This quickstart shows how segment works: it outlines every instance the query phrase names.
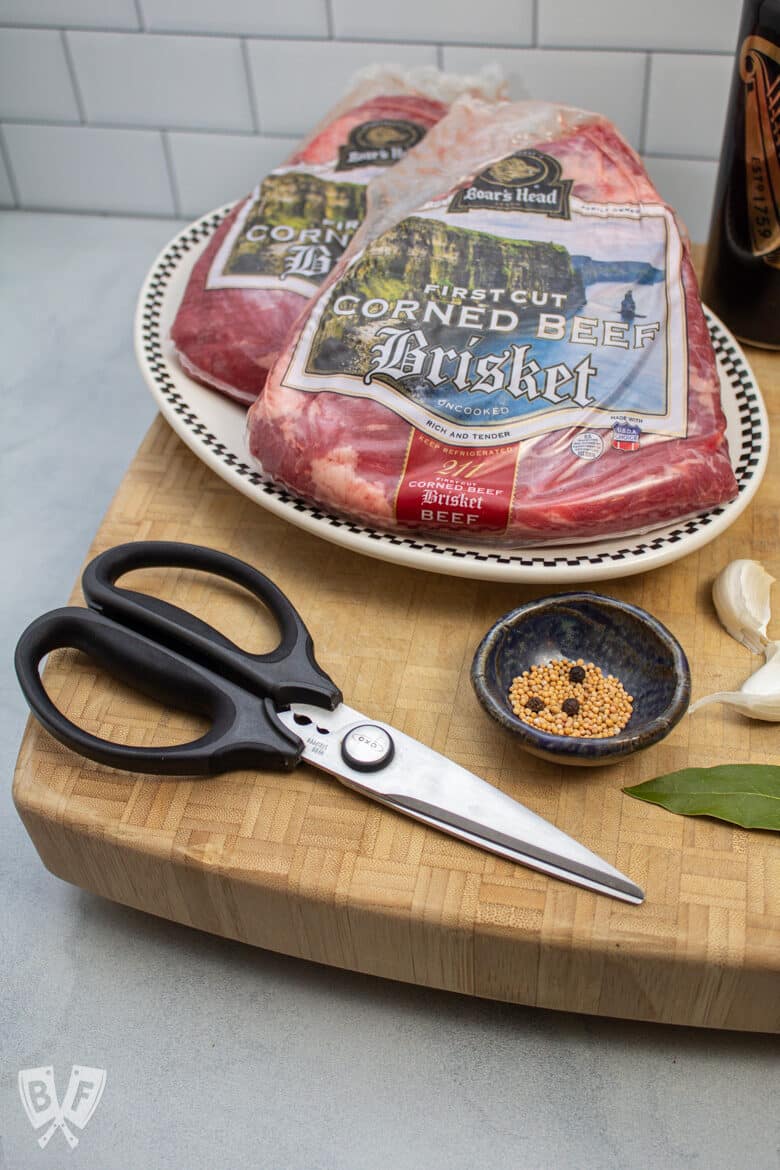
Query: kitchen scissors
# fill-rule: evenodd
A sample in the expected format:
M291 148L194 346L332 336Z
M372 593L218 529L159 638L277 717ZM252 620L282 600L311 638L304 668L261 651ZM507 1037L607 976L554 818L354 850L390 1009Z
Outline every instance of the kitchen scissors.
M338 687L317 663L309 630L288 598L269 578L248 564L225 553L185 543L141 541L111 547L89 563L82 576L82 589L88 608L68 607L54 610L33 621L20 638L15 657L17 677L32 712L51 735L76 752L99 763L134 772L182 776L212 776L236 769L292 769L302 761L322 770L363 795L437 829L497 855L599 893L638 905L645 895L635 883L585 847L495 787L401 731L346 706ZM211 729L193 742L167 747L126 746L96 737L68 719L49 698L40 677L40 662L51 650L77 648L123 683L173 707L208 716ZM249 654L199 618L167 601L117 585L118 578L133 570L165 567L194 569L214 574L245 588L267 607L279 626L280 640L274 652Z

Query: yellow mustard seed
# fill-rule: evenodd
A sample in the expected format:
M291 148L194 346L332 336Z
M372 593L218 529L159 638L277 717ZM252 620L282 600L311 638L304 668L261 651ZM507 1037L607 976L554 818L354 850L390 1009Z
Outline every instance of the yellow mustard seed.
M511 681L509 700L513 711L523 722L541 729L570 737L603 738L614 736L626 727L633 712L633 696L627 694L619 679L612 675L605 676L599 667L580 658L575 661L563 659L533 666Z

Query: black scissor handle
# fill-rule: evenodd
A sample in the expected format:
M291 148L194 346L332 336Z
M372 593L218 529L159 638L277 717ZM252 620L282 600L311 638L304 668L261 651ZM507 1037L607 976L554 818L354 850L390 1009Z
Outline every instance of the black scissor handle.
M316 662L312 640L305 624L290 601L272 581L249 564L220 551L186 543L142 541L118 545L97 556L85 569L81 583L88 606L197 662L260 696L284 704L296 701L333 709L343 700L340 690ZM244 587L266 605L277 622L281 637L278 647L268 654L250 654L189 612L160 599L115 585L121 575L136 569L163 567L186 568L210 572Z
M34 620L21 636L15 652L16 673L31 710L50 734L73 750L104 765L131 771L176 775L213 775L232 770L256 767L291 768L299 762L304 744L279 721L272 701L260 701L246 690L179 654L88 609L61 608ZM207 734L189 743L155 748L122 745L94 736L66 718L49 697L40 678L39 661L52 650L68 647L80 650L120 681L166 704L210 717L212 724Z

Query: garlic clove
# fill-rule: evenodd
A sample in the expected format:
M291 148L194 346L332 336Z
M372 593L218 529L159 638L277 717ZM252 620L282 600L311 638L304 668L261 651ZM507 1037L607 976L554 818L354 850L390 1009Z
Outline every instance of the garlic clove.
M698 709L713 703L720 703L750 718L771 722L780 722L780 693L763 695L749 694L737 690L737 692L720 692L709 695L698 700L689 707L689 714L693 713Z
M720 619L729 634L755 653L762 653L767 645L767 627L771 616L770 605L770 589L775 579L756 560L741 559L730 563L719 575L714 584L712 593L714 605Z
M689 713L709 704L717 702L727 706L750 718L773 722L780 722L780 641L767 642L765 653L765 663L745 681L740 690L736 692L718 692L699 699L689 707Z
M780 642L775 641L767 644L765 651L765 663L745 681L740 689L742 694L750 696L780 696Z

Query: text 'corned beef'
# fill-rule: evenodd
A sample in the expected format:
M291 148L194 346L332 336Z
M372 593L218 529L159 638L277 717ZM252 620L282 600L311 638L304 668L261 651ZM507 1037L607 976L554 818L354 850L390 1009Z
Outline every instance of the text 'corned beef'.
M391 67L372 67L358 74L349 92L285 164L272 172L224 221L195 265L171 332L172 342L185 372L243 403L253 402L298 315L328 275L365 216L367 182L403 158L447 111L447 103L460 93L475 92L487 97L502 90L497 71L488 70L479 78L457 78L430 67L407 71Z
M249 449L268 477L322 506L377 526L461 535L463 539L510 545L560 542L642 530L726 502L737 493L728 453L717 370L687 244L672 210L660 199L637 156L605 118L576 109L536 102L490 104L463 97L394 170L371 183L365 222L298 322L249 417Z

